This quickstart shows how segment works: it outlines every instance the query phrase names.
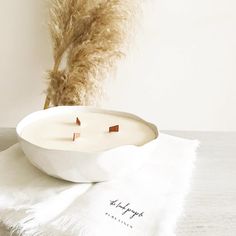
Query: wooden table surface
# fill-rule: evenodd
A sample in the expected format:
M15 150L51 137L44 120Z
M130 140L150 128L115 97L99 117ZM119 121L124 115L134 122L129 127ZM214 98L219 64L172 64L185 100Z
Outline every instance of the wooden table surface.
M198 156L195 169L192 180L192 187L185 202L185 213L179 221L177 227L177 236L236 236L236 132L209 132L175 131L162 131L165 133L182 137L198 139L201 144L198 150ZM0 151L5 149L13 144L17 142L15 131L13 128L0 128Z

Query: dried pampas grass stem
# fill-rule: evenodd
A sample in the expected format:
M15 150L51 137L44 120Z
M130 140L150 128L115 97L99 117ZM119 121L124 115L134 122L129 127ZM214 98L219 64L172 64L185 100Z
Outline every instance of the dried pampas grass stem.
M48 108L50 104L54 106L61 105L86 105L95 104L97 100L102 94L102 83L110 71L115 68L117 61L125 55L134 18L136 14L136 7L135 0L52 0L50 11L50 20L49 25L53 46L54 68L48 72L48 79L49 83L47 91L47 96L44 108Z

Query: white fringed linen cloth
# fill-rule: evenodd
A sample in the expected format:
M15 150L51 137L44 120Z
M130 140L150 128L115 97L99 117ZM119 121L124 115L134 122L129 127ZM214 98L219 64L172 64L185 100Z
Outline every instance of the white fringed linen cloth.
M125 177L106 182L94 184L76 184L57 179L46 175L30 164L17 143L8 149L0 153L0 224L6 228L9 234L27 236L122 236L173 236L177 220L183 211L183 201L190 186L190 180L195 160L198 141L194 140L188 140L164 134L160 134L155 153L151 156L140 170ZM6 236L6 233L0 235Z

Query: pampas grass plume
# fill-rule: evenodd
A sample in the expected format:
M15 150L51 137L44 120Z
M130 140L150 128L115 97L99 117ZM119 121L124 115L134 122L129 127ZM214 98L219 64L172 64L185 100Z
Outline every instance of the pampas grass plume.
M103 93L103 82L111 70L116 67L118 60L125 56L126 51L129 40L132 27L132 23L136 14L136 0L51 0L49 27L53 46L53 53L54 65L53 69L48 72L48 81L47 98L45 104L46 109L50 104L54 106L63 105L87 105L96 104Z

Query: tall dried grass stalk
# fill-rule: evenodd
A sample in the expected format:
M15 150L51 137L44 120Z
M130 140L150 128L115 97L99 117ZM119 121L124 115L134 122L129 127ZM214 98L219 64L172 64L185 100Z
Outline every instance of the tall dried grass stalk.
M133 24L137 11L136 0L52 0L49 25L53 46L54 68L48 72L48 78L49 82L45 104L46 109L50 104L55 106L60 105L88 105L95 104L97 99L101 96L102 92L103 82L110 71L114 69L117 63L125 54L132 30Z

